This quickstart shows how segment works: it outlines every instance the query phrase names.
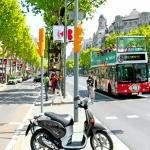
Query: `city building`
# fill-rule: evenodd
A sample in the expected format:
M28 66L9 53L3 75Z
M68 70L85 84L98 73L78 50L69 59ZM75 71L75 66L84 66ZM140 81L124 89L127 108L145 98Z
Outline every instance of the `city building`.
M109 27L109 34L111 35L113 32L118 33L122 32L126 33L130 32L134 29L140 29L138 28L142 25L146 25L150 23L150 12L141 12L141 13L136 10L137 9L132 9L134 10L128 15L123 16L125 17L119 15L115 16L115 20L113 22Z
M82 50L85 50L92 47L92 42L93 42L92 38L88 38L90 39L84 39L83 42L83 46Z
M98 20L98 28L96 32L94 33L93 34L92 47L95 47L102 48L103 39L105 35L105 31L107 27L107 19L103 16L105 15L101 14Z
M72 49L70 52L69 56L67 56L67 61L69 59L74 60L74 45Z

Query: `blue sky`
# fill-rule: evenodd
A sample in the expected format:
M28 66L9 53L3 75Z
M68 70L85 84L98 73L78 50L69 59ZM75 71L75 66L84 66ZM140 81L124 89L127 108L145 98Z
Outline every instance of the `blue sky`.
M85 30L85 33L84 38L87 39L93 36L93 33L96 32L96 31L98 27L98 19L101 14L103 14L107 19L107 25L109 26L114 20L116 15L121 15L123 16L128 15L133 11L131 10L135 9L140 12L141 12L145 11L150 12L150 0L107 0L107 3L103 6L101 6L98 10L97 8L97 13L94 14L94 18L93 20L85 21L84 22L82 26ZM38 37L38 34L39 28L44 27L45 25L40 15L35 16L31 13L29 13L26 15L27 25L30 26L31 35ZM72 50L72 44L71 44L67 46L67 55L69 55L71 50Z

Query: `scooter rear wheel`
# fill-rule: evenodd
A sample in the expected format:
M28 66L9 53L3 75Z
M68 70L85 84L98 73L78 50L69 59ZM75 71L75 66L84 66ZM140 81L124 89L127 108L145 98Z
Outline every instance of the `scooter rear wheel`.
M102 150L100 149L107 150L113 150L113 143L110 137L106 132L98 131L97 130L96 135L95 133L92 137L91 135L90 142L91 146L93 150Z
M32 136L30 141L30 145L32 150L40 150L38 149L45 150L59 150L59 149L55 147L55 146L51 140L50 137L45 130L41 129L37 129L39 130L36 130ZM38 141L40 138L44 138L44 140L48 141L50 143L50 147L48 147L44 142L43 145L38 142ZM36 138L36 142L35 140Z

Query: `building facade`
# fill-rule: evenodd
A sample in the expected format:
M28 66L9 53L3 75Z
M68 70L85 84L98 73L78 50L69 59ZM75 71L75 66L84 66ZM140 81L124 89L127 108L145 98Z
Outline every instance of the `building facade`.
M150 12L141 12L141 13L136 10L136 9L132 9L134 10L128 15L123 16L125 17L118 15L116 16L114 21L113 22L109 27L109 32L110 36L113 32L117 33L124 32L125 34L129 32L130 32L135 29L140 29L138 28L142 25L146 25L150 23Z
M105 15L101 14L98 20L98 28L96 32L94 33L93 34L92 47L95 47L102 48L103 39L105 35L105 31L107 27L107 19L103 16Z

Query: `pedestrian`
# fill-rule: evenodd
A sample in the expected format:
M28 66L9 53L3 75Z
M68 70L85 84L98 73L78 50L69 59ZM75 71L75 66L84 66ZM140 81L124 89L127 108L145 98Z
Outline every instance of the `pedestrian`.
M56 78L55 85L55 92L53 96L52 103L53 105L54 103L54 101L57 93L59 93L60 97L61 104L64 104L61 90L62 77L60 74L59 78Z
M89 96L91 100L91 104L94 104L95 95L94 86L94 78L95 72L93 71L91 71L91 75L88 77L87 82L87 87L89 91Z
M53 72L51 78L51 87L53 91L53 95L55 92L55 85L54 84L56 80L55 73L56 72Z
M45 85L45 89L46 99L47 102L49 100L49 96L48 93L50 85L50 80L48 76L48 75L47 73L44 84Z

